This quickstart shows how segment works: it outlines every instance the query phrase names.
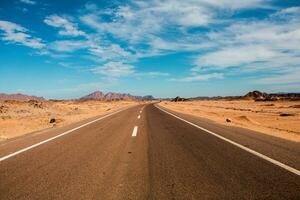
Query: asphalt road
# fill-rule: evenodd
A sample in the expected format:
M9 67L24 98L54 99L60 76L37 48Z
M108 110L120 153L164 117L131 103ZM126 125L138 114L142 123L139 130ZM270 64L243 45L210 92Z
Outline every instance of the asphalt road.
M209 130L242 146L241 148L160 110L152 104L132 107L105 117L91 123L87 123L98 118L92 119L61 128L43 131L39 134L29 135L10 141L0 143L0 199L119 199L255 199L300 199L300 177L297 173L300 165L300 145L243 129L226 127L206 120L172 112L183 119ZM277 161L285 165L281 166L246 150L243 146ZM293 173L286 167L297 170Z

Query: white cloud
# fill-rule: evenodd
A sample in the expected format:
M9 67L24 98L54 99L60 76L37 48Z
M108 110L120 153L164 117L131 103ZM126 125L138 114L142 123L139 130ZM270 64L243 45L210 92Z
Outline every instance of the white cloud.
M121 62L108 62L102 66L92 69L93 72L96 73L104 75L108 77L115 78L123 77L124 76L128 76L134 74L135 71L133 66L128 64L125 64Z
M250 46L244 46L238 47L232 46L234 47L229 47L200 56L196 59L195 64L199 66L208 67L213 67L222 68L235 66L239 66L252 63L255 62L264 62L268 61L276 56L278 56L278 53L271 50L262 46L256 45L252 45Z
M73 52L80 50L84 50L84 55L82 56L97 63L114 62L126 62L126 63L134 61L137 57L128 50L126 50L119 45L114 43L105 41L100 37L89 34L83 39L77 40L79 39L57 40L52 42L47 46L49 51L45 52L52 56L53 52L49 52L51 51L62 52L70 54Z
M36 55L44 56L48 56L55 59L64 59L69 57L71 56L67 53L69 52L58 52L60 51L54 52L49 49L43 48L44 49L40 49L37 53L36 51ZM51 48L51 45L50 46Z
M59 40L55 41L49 45L49 49L56 51L65 52L73 52L78 50L87 48L89 45L89 43L85 40Z
M155 71L151 71L149 72L137 72L133 75L140 77L138 76L145 77L143 76L148 77L153 77L151 78L158 77L167 76L171 75L168 73Z
M259 8L266 7L270 7L268 4L269 0L243 0L245 1L237 0L200 0L199 2L205 3L211 6L224 9L230 9L234 10L239 9Z
M20 2L25 4L34 5L36 4L36 1L30 0L20 0Z
M194 37L190 35L185 39L183 38L179 40L174 40L175 38L164 39L163 37L155 35L157 34L165 32L168 25L164 21L164 15L160 16L157 14L152 14L152 11L145 8L141 10L135 10L130 7L124 6L117 9L114 13L112 22L103 21L101 16L97 13L90 13L80 17L82 22L96 30L100 35L107 34L111 34L115 37L125 40L129 43L132 51L130 54L135 51L134 56L129 56L130 59L133 59L158 55L162 55L166 52L177 51L191 51L202 48L208 45L207 43L200 44L204 40L199 37ZM100 48L91 49L92 54L94 52L102 54L102 51L107 49L102 47ZM196 15L197 22L189 22L183 19L182 23L198 23L201 21ZM175 14L172 18L178 18ZM160 8L153 8L154 10ZM170 25L171 28L174 25Z
M152 78L165 76L169 76L170 74L168 73L155 71L143 72L138 72L136 71L134 66L129 64L126 64L122 62L116 62L112 61L112 62L105 63L104 65L97 67L96 67L91 70L93 73L105 75L103 76L110 78L117 79L121 77L131 76L132 77L148 77Z
M226 28L225 33L223 32L216 34L210 39L216 39L220 42L225 43L255 44L259 44L271 47L271 48L282 49L300 50L299 45L294 45L300 42L300 26L299 21L291 21L279 22L275 20L270 20L250 22L244 22L236 23Z
M275 13L273 16L286 17L288 15L292 15L297 14L295 15L300 15L300 7L288 7L290 8L283 9Z
M120 6L114 10L109 10L109 15L113 20L109 22L103 20L102 13L108 14L104 11L99 11L95 7L95 5L88 5L88 13L82 16L81 17L81 21L87 25L102 33L109 33L119 38L124 39L133 44L142 42L152 46L151 41L153 41L153 37L162 33L167 34L168 32L175 33L180 37L185 31L185 29L193 27L202 27L218 21L219 10L234 10L257 7L263 7L267 5L263 0L248 0L240 1L236 0L232 1L226 0L217 1L199 0L188 0L184 1L180 0L168 0L164 1L155 0L151 1L132 1L124 6ZM174 42L178 38L174 38ZM91 6L94 9L90 9Z
M207 53L196 56L194 63L197 67L193 67L193 71L204 71L208 69L223 70L228 67L235 67L239 69L239 73L258 71L263 72L272 70L272 72L281 72L287 69L294 69L299 67L300 59L300 18L296 16L290 16L287 18L282 18L279 20L276 15L272 15L268 18L263 20L237 21L222 29L207 34L210 41L214 41L215 44L213 48ZM292 13L297 9L293 8L294 9L286 9L277 12L287 13L286 12Z
M221 23L220 17L220 13L250 8L267 7L266 1L258 0L233 1L225 0L218 1L200 0L188 0L184 1L178 0L167 0L165 1L153 0L151 1L131 1L125 5L121 5L116 8L103 9L98 7L94 4L88 3L85 7L85 13L80 16L80 20L86 25L95 30L97 35L106 36L108 35L126 42L129 47L125 49L116 44L109 45L93 41L93 45L90 46L89 50L91 59L97 62L118 62L129 63L140 58L167 54L173 52L191 51L192 52L209 49L217 45L214 41L210 41L205 34L193 33L188 32L188 29L198 27L207 27L213 23Z
M284 84L289 84L296 83L300 84L300 69L296 69L292 71L287 73L276 75L271 76L259 79L254 81L255 83L264 84L270 84L274 85L279 84L277 85Z
M239 21L239 19L234 20L230 20L231 14L242 9L259 8L275 8L270 5L270 1L258 0L248 0L244 1L234 0L189 0L185 1L175 0L167 0L165 1L153 0L151 1L132 1L125 5L120 6L113 10L111 9L107 10L99 9L95 4L87 5L87 13L80 17L81 21L95 30L100 34L110 34L114 37L124 40L129 44L135 58L163 55L174 52L190 51L195 52L200 51L208 53L197 56L193 63L197 66L191 71L200 71L206 68L213 69L223 69L230 67L240 67L251 68L254 70L261 70L269 68L273 66L279 68L283 65L291 64L294 65L297 60L297 53L288 51L299 51L297 21L292 23L273 23L273 19L259 20L258 19ZM208 34L205 31L200 33L189 32L189 28L200 27L209 27L214 24L222 24L222 28L218 28ZM224 72L221 73L213 73L213 75L199 75L192 73L191 77L184 80L188 81L203 80L211 76L219 79ZM99 47L89 50L94 55L104 55L107 48ZM111 53L106 55L107 61L115 57L117 61L124 58L110 50ZM284 12L295 12L296 9L291 9ZM107 22L107 15L111 19Z
M27 30L27 29L19 25L12 22L6 21L0 21L0 26L1 30L5 31L6 32L15 32L13 31L26 32Z
M127 60L128 61L134 59L134 56L130 53L132 52L127 51L121 47L117 44L113 44L109 45L106 46L97 44L95 42L90 45L89 50L90 54L96 56L96 59L98 62L111 61Z
M28 34L28 30L25 28L19 25L12 22L6 21L0 21L0 30L4 31L3 32L2 36L2 40L19 44L33 48L39 49L44 47L45 45L41 39L39 38L32 37L32 36Z
M200 36L195 36L191 35L191 36L184 38L181 39L177 41L171 41L165 40L159 37L153 37L150 42L152 47L157 50L168 51L195 51L205 49L207 49L215 45L211 42L199 37Z
M223 74L221 73L212 73L210 74L193 74L190 76L182 78L176 79L171 79L174 81L186 82L201 81L205 81L211 79L221 79L223 78Z
M82 36L86 34L82 31L78 29L77 25L73 23L68 19L65 17L60 16L56 15L50 15L45 18L44 23L45 23L50 26L57 27L55 28L59 28L62 30L59 30L59 34L63 36Z
M85 58L89 58L102 66L93 69L92 71L109 77L136 76L164 76L164 73L158 72L139 73L130 63L140 58L167 54L177 52L188 51L199 54L190 58L192 67L190 77L184 77L179 81L198 81L216 78L222 78L233 68L237 71L242 72L274 70L283 74L284 69L299 68L300 58L300 28L299 7L293 7L282 9L272 8L275 13L263 19L255 18L237 18L231 19L232 14L248 8L271 8L269 0L184 0L153 0L149 1L130 1L115 8L100 8L94 3L86 3L84 10L80 10L80 22L90 27L94 32L83 31L79 29L76 18L64 15L49 15L43 22L58 29L58 34L64 36L85 36L78 39L52 41L47 47L48 52L68 54L78 50L85 50ZM26 29L15 24L6 24L4 29L0 27L4 32L2 40L10 41L29 46L45 45L40 39L31 37Z

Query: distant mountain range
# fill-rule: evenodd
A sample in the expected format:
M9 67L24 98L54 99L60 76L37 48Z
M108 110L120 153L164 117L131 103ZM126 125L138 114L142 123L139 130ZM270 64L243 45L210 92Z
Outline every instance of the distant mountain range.
M190 98L185 98L177 97L173 99L169 98L161 99L162 100L171 100L176 102L178 101L201 100L217 100L219 99L232 100L251 99L257 101L264 101L287 100L300 100L300 93L271 93L269 94L264 92L258 91L252 91L243 96L224 96L226 97L218 96L212 97L202 96ZM92 93L82 97L78 99L72 99L75 100L100 100L104 101L127 100L152 100L156 99L151 95L141 96L135 96L130 94L109 92L105 94L100 91L96 91ZM10 94L0 93L0 100L6 100L27 101L32 100L41 101L46 100L42 97L33 96L19 93L15 94Z
M104 94L102 92L98 91L94 92L85 96L84 96L78 99L83 100L93 100L91 99L96 100L102 100L104 98Z
M99 91L96 91L92 93L82 97L78 100L102 100L106 101L121 100L152 100L155 98L151 95L143 96L134 96L130 94L123 93L119 93L109 92L105 94L103 92Z
M46 100L42 97L32 96L19 93L15 94L10 94L0 93L0 100L9 100L24 101L35 100L39 101L43 101Z
M190 98L182 98L178 96L170 101L176 102L179 101L200 100L216 100L220 99L231 100L240 100L245 99L259 101L267 101L286 100L300 100L300 93L268 93L255 90L255 91L248 92L246 95L242 96L216 96L212 97L202 96Z
M103 92L99 91L96 91L92 93L82 97L78 99L72 99L75 100L101 100L105 101L124 100L151 100L155 99L152 95L142 96L134 96L130 94L126 94L120 93L109 92L105 94ZM8 100L25 101L34 100L39 101L43 101L46 100L42 97L32 96L24 94L19 93L15 94L10 94L0 93L0 100Z

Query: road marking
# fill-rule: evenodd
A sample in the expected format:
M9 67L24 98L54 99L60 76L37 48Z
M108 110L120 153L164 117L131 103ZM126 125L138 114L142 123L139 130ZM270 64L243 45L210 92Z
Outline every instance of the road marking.
M142 110L140 110L140 113L142 113Z
M177 116L155 105L155 107L164 112L174 117L191 125L208 133L214 136L231 144L252 154L259 157L280 167L286 170L299 176L300 176L300 171L294 168L280 162L276 160L262 154L244 146L240 144L226 138L215 133L197 125L184 119Z
M55 136L40 142L15 152L0 158L0 162L17 155L34 148L46 143L63 136L74 131L89 125L93 123L101 120L108 117L113 115L130 108L134 106L131 106L124 109L118 110L120 111L116 111L112 113L111 113L99 118L84 124L70 130Z
M138 129L138 126L135 126L133 130L132 137L136 137Z
M138 119L140 119L140 117L142 116L138 115Z

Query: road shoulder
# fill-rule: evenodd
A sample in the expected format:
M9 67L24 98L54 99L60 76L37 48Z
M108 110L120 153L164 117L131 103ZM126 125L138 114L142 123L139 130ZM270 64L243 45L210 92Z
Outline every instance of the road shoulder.
M208 119L198 117L183 113L180 113L166 108L156 104L159 107L186 120L204 128L214 132L224 137L256 151L281 162L297 169L300 169L300 147L299 143L286 140L244 128L236 127L231 127L220 124L217 123Z

